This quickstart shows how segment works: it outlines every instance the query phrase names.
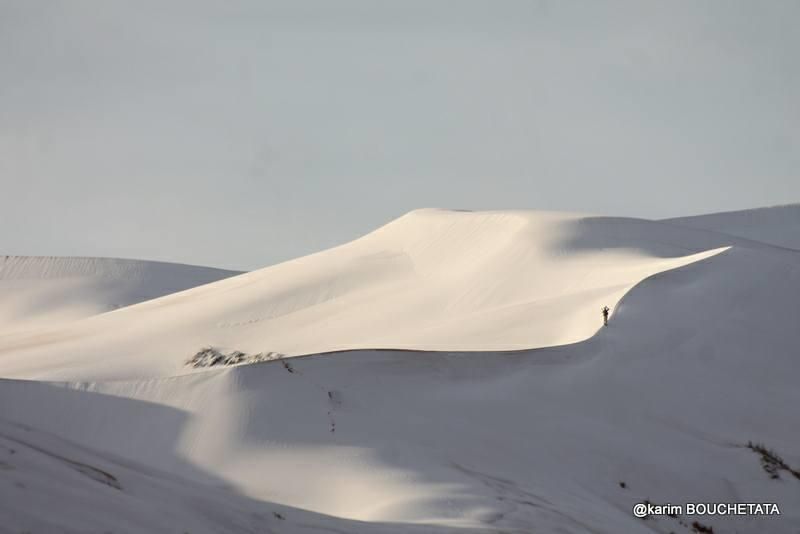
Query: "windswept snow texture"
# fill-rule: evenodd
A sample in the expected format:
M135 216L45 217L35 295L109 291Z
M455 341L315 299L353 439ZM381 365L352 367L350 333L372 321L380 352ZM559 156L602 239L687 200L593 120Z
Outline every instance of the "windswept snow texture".
M800 320L800 252L716 232L642 220L530 212L467 213L427 210L414 212L348 245L51 330L0 337L0 375L27 379L60 378L61 382L0 379L0 532L79 532L458 533L477 534L690 532L694 520L721 533L796 533L800 528L800 481L783 468L777 480L748 443L762 444L792 470L800 466L799 374ZM780 517L633 517L632 506L646 500L655 504L697 502L776 502ZM341 347L347 350L245 365L195 370L184 363L209 345L224 354ZM609 326L602 328L601 303L615 308ZM506 352L489 350L525 345L529 348Z
M787 205L738 211L669 219L665 221L689 227L711 230L775 245L800 250L800 204Z
M177 264L106 258L0 256L0 335L14 331L29 330L84 318L239 274L240 272Z

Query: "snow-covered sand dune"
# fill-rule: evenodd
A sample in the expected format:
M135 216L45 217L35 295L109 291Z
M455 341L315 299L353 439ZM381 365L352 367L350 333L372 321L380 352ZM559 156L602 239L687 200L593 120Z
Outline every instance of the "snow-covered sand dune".
M15 531L46 532L51 523L74 531L153 532L548 532L690 532L693 520L723 532L796 532L800 522L800 481L787 469L770 478L749 440L774 448L789 468L800 469L797 372L800 341L800 252L714 232L640 220L528 212L467 213L426 210L414 212L354 242L328 251L46 331L0 338L0 376L23 378L57 378L68 382L0 380L0 461L11 466L0 480L0 518ZM778 502L781 517L689 517L634 519L630 507L645 500L656 503L697 501ZM251 351L273 350L294 354L341 348L359 349L195 372L181 365L202 344ZM615 308L610 326L602 329L599 308L605 303ZM166 516L162 520L136 512L149 503ZM26 456L12 458L2 447L18 447ZM374 348L432 348L446 351L378 350ZM75 483L83 489L77 498L64 495ZM529 350L502 352L485 350L524 347ZM102 473L112 475L120 487L111 486ZM35 427L25 433L12 422ZM57 449L62 460L45 459Z
M102 258L0 256L0 335L14 331L27 330L80 319L232 276L240 272L202 267L158 262Z
M800 203L788 205L760 208L669 219L664 221L689 227L712 230L784 247L800 250Z
M730 242L715 235L675 232L668 226L634 220L585 218L575 215L535 212L460 212L419 209L357 240L330 250L154 300L62 328L0 339L0 355L4 376L66 380L127 379L186 373L185 361L205 346L254 353L268 352L294 355L355 348L394 348L436 350L510 350L572 343L589 337L599 328L599 311L604 305L613 306L627 290L647 276L713 255Z

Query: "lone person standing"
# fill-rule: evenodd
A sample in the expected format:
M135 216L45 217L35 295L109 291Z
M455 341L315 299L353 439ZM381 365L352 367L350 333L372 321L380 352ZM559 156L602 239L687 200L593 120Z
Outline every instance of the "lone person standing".
M608 325L608 319L610 308L609 310L608 306L604 306L602 310L603 319L604 323L604 327Z

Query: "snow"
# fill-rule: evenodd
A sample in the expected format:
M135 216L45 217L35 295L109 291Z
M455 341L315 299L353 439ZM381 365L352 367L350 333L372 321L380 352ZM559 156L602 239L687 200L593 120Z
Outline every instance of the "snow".
M249 353L310 354L356 348L394 348L428 350L511 350L573 343L590 337L601 325L600 311L605 304L612 307L629 289L648 276L713 255L730 243L703 236L682 242L679 232L652 228L659 240L650 242L648 222L594 219L569 214L532 212L460 212L419 209L355 241L330 250L157 299L46 332L9 336L0 346L4 376L62 380L121 380L188 373L184 362L204 347ZM618 239L618 224L630 229L625 240Z
M240 272L177 264L105 258L0 256L0 335L14 331L27 330L73 321L239 274Z
M706 229L729 234L779 246L800 250L800 203L787 205L711 214L697 216L668 219L667 222L695 228Z
M0 475L0 530L46 532L54 525L72 532L465 532L688 532L696 519L720 532L796 532L800 522L800 481L787 474L772 480L747 442L765 443L795 469L800 468L797 367L800 286L799 251L722 233L664 222L540 212L459 212L420 209L341 247L78 321L0 337L0 419ZM654 503L715 502L777 502L781 517L633 518L631 507L644 499ZM248 353L279 352L288 356L276 361L199 370L184 364L192 355L209 346ZM603 327L600 310L605 303L614 310L608 327ZM109 485L103 473L113 476L120 488Z

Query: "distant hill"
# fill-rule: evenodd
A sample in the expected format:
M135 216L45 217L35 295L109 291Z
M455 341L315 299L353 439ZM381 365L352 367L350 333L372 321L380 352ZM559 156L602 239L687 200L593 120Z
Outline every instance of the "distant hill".
M779 246L800 250L800 204L786 205L717 213L668 219L664 221L689 227L716 231Z
M0 256L0 333L54 325L109 311L232 276L241 273L233 271L187 265L158 262L105 258Z

